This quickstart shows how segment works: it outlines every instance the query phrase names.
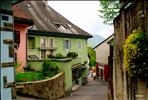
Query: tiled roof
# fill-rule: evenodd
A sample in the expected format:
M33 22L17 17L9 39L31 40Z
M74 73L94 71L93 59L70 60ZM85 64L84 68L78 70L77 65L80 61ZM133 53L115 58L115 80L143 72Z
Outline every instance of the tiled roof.
M62 35L62 33L66 34L70 34L85 36L89 38L89 37L93 37L90 34L83 30L78 27L69 21L53 9L48 5L47 1L31 1L28 0L24 1L15 5L14 6L14 10L15 8L17 9L18 8L22 10L20 11L22 11L27 15L22 14L22 16L27 17L25 16L30 16L30 18L34 20L34 24L32 29L30 30L41 31L56 32L61 33ZM13 12L17 11L16 9L15 11Z
M20 24L26 25L29 26L27 25L32 26L33 25L33 21L30 16L25 13L15 4L14 6L13 4L13 9L14 23L17 24L17 23Z
M13 8L13 16L26 19L31 19L30 16L25 13L16 5L14 5Z

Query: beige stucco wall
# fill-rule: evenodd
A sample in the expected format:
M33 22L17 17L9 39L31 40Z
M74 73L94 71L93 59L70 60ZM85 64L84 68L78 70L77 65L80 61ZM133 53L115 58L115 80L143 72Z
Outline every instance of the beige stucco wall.
M109 45L107 43L109 40L113 38L113 36L111 36L111 37L98 46L94 49L96 52L96 62L98 62L102 64L108 64L109 48Z

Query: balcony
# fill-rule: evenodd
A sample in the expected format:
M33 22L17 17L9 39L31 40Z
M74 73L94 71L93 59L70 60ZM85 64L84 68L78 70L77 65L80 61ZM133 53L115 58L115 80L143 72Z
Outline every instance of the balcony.
M38 50L45 50L54 51L58 48L56 47L47 47L43 46L38 48L40 49Z

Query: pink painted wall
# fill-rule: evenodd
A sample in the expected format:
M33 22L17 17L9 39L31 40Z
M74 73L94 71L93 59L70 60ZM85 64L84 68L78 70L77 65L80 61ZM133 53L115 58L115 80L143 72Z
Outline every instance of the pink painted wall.
M14 24L14 28L16 31L20 31L20 41L19 48L16 50L15 51L17 54L17 63L18 63L22 66L20 67L25 67L27 62L26 55L26 48L27 50L26 44L26 40L27 30L28 26L19 24Z

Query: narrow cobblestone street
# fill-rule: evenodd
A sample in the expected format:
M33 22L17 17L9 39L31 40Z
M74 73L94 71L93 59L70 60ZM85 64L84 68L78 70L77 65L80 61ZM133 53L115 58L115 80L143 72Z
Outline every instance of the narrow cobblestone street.
M106 81L95 79L97 80L93 80L90 78L87 80L89 81L87 85L81 87L76 91L70 94L72 95L68 96L67 96L61 99L58 100L107 100L107 82L104 82Z

